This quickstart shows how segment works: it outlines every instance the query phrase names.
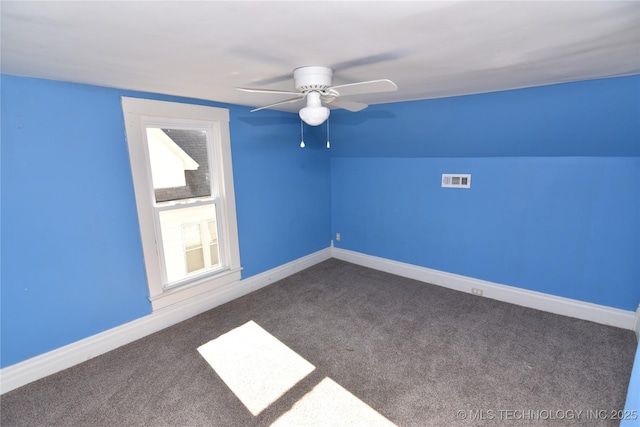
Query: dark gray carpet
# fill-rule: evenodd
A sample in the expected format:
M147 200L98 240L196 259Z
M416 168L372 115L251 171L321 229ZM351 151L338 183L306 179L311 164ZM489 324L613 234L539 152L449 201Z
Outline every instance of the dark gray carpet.
M602 419L603 412L623 408L637 340L629 331L533 310L434 286L331 259L258 291L111 352L1 396L1 426L268 426L325 377L332 379L399 426L514 425L618 425L618 421ZM198 346L252 320L317 367L313 372L262 413L254 417L233 394L196 350Z

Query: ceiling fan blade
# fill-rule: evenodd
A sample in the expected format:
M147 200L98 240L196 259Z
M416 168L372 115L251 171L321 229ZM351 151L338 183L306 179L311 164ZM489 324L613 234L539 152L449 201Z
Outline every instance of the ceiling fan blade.
M294 91L275 90L267 89L247 88L237 87L238 90L246 92L255 93L276 94L301 95L300 94L300 92Z
M261 80L256 80L252 83L259 85L268 85L285 82L286 81L291 80L292 76L291 73L287 73L289 74L285 74L268 78L260 79Z
M254 112L265 109L271 108L280 105L282 105L298 101L303 99L306 95L302 94L298 94L298 97L274 103L251 110L250 112Z
M327 89L328 92L335 92L340 96L348 96L360 94L387 92L396 91L398 88L396 84L390 80L386 79L367 81L349 84L334 86Z
M341 108L353 112L357 112L363 110L369 106L366 104L354 101L341 97L330 100L326 101L327 106L332 107Z
M345 61L331 65L331 68L335 71L342 71L346 69L379 63L398 59L400 56L398 53L389 51L377 54L367 56Z

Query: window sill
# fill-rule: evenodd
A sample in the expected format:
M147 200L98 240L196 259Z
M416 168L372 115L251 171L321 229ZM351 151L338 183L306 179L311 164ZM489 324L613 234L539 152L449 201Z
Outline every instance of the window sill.
M241 272L242 268L227 270L212 276L204 278L193 283L183 285L178 287L167 289L161 294L149 298L152 304L152 310L155 311L184 300L210 291L241 279Z

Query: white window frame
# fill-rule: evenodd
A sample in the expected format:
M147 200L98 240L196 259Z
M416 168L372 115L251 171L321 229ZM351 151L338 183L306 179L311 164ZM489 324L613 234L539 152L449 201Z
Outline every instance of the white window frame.
M232 283L241 279L241 271L233 179L229 125L229 114L228 109L137 98L122 97L122 104L143 250L150 300L154 311L184 300ZM212 167L213 195L216 210L220 256L224 266L211 272L190 277L176 284L166 284L165 269L159 254L162 249L161 244L158 211L162 209L156 206L150 163L146 142L146 131L147 127L172 128L207 128L213 137L213 143L208 148ZM192 201L184 207L202 203L202 201Z

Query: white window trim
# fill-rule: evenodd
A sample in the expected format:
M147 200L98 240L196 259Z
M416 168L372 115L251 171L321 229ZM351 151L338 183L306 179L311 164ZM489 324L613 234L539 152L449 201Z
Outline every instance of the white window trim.
M150 300L154 311L239 280L241 276L241 271L233 179L229 125L229 114L228 109L135 98L122 97L122 104L141 236ZM217 214L225 235L218 237L228 269L197 279L181 286L168 288L164 286L163 276L164 272L158 253L161 249L157 243L154 204L154 194L148 155L145 145L144 129L151 121L164 125L176 120L185 123L190 121L212 126L219 131L220 141L210 148L216 167L221 171L219 192L222 202Z

